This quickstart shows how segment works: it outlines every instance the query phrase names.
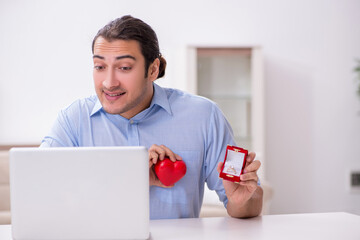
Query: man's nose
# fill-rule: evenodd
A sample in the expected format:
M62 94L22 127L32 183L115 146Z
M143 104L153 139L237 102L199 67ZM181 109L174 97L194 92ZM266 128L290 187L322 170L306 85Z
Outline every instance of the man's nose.
M113 69L108 69L108 70L105 80L103 82L103 86L107 89L111 89L115 87L118 87L120 85L120 81L118 81L116 77L115 72Z

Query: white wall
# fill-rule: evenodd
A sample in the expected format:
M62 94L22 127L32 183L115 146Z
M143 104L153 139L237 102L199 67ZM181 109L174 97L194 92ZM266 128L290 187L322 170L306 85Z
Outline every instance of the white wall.
M25 143L38 144L49 129L60 109L78 98L93 94L91 54L90 47L92 39L98 29L114 18L129 13L142 19L153 27L158 35L163 54L168 60L167 77L159 82L163 85L186 89L186 45L262 45L264 52L266 91L266 121L267 179L274 188L274 195L270 211L276 213L347 211L360 214L360 193L350 193L347 188L348 170L360 168L360 99L355 96L356 86L355 75L352 71L355 65L354 58L360 58L360 0L331 1L325 0L217 1L133 1L10 1L0 1L0 144Z

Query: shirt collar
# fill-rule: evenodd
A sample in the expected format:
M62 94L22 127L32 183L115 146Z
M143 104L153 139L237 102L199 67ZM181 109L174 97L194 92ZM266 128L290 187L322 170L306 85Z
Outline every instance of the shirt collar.
M157 105L161 107L168 112L169 115L172 115L172 113L168 98L167 99L167 95L164 89L156 84L154 82L153 84L154 90L154 94L149 109L154 105ZM96 102L94 106L90 116L92 116L98 112L102 109L102 107L101 103L98 98L96 98Z
M154 90L154 95L151 103L150 108L154 105L158 105L159 106L168 112L169 115L172 115L171 106L170 108L169 100L166 93L165 89L164 89L161 87L154 83L153 82Z
M93 108L90 116L92 116L101 110L102 108L101 102L99 101L98 97L96 97L96 101L94 106Z

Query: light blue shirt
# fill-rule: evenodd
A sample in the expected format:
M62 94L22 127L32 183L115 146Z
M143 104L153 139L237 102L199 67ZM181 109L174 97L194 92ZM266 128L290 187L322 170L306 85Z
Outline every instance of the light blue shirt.
M223 204L227 206L227 199L222 182L217 171L217 163L224 160L226 145L235 145L231 127L215 103L205 98L189 94L179 90L164 88L154 84L154 95L150 107L130 119L117 115L106 113L97 97L94 96L76 101L68 107L61 111L52 129L42 142L41 147L67 147L90 146L144 146L148 148L154 144L159 145L163 144L182 157L187 167L187 174L171 188L163 188L155 186L150 187L150 219L198 217L203 199L205 181L211 190L215 190ZM129 193L125 193L129 197L134 197Z

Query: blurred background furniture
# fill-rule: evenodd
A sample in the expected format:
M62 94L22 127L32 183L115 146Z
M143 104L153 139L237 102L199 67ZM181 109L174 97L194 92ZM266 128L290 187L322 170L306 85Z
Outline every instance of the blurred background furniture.
M0 224L11 224L10 203L10 197L9 176L9 154L7 150L1 150L0 153Z

